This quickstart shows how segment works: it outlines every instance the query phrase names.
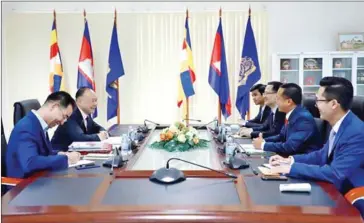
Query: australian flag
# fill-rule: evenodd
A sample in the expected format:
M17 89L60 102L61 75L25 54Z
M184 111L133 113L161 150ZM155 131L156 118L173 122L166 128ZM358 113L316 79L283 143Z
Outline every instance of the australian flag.
M224 43L222 24L222 20L220 15L219 23L216 35L210 63L209 76L208 80L210 85L219 97L219 101L222 114L226 120L231 114L231 102L229 88L229 84L227 67Z
M118 41L116 21L116 14L113 27L110 47L109 56L109 70L107 74L106 81L106 91L108 96L107 103L107 120L110 120L118 115L119 101L119 97L118 93L119 91L119 87L118 78L124 75L124 70L121 56Z
M261 73L258 58L256 45L253 30L251 24L251 11L249 8L249 14L244 41L240 65L240 69L238 83L238 90L236 100L236 106L243 120L249 108L249 93L250 89L256 82L260 80L261 76Z

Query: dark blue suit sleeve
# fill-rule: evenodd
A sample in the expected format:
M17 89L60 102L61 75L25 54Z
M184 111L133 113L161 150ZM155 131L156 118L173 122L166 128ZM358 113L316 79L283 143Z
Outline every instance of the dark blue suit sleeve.
M97 134L99 132L92 134L85 134L80 126L73 120L68 120L66 124L66 131L68 135L72 142L77 141L100 141L100 139Z
M363 135L359 134L354 137L352 137L345 142L339 142L342 143L335 148L341 150L334 152L339 154L335 158L330 165L312 165L300 162L308 161L308 159L312 158L316 154L311 155L301 156L297 158L297 162L293 164L289 175L293 177L298 177L302 178L320 180L330 182L334 184L339 187L341 183L346 177L350 176L350 173L357 168L361 167L364 163ZM323 156L327 156L327 150L323 150L321 154L315 153L322 156L319 159L326 159Z
M283 141L284 137L284 134L286 130L284 129L287 127L283 126L281 129L280 133L276 135L265 138L265 142L279 142Z
M101 131L107 131L105 129L94 121L92 121L92 129L94 133L99 133Z
M265 151L269 151L274 152L281 154L297 154L300 148L304 143L306 141L314 134L314 129L315 127L308 119L304 118L306 119L301 119L294 123L293 128L295 129L292 129L289 138L287 138L285 142L269 142L265 143L264 148ZM285 127L281 129L285 131ZM266 141L268 141L267 138Z
M38 150L39 142L38 144L35 136L28 132L21 132L19 139L17 154L21 168L22 168L25 174L28 174L38 170L42 170L49 169L53 170L62 169L68 168L68 160L67 156L63 155L54 155L44 156L39 154ZM21 151L18 150L21 149Z
M328 143L326 143L322 149L311 152L307 154L294 155L293 157L296 163L301 163L316 165L320 165L320 166L325 164L327 160L326 155L327 157L328 151Z

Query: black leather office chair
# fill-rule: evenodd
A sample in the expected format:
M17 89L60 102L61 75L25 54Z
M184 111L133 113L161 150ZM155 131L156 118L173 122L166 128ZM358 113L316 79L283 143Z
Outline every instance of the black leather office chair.
M313 96L308 96L304 95L302 101L302 106L306 108L312 115L313 117L318 118L320 117L320 114L318 108L316 106L316 98Z
M40 108L41 106L38 100L36 99L28 99L30 100L25 100L17 102L14 103L14 125L21 119L30 111L33 109L36 110Z
M355 114L363 121L364 121L364 96L354 96L351 108L351 111Z
M325 121L319 118L314 118L315 122L320 134L321 139L323 140L323 144L324 143L326 142L328 138L327 131L327 127L328 123Z

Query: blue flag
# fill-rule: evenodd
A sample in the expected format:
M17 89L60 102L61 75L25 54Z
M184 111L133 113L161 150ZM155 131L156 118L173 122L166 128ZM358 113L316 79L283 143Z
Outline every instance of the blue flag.
M208 80L210 85L219 97L219 101L222 113L226 120L231 114L231 104L229 88L228 72L227 68L225 51L223 33L222 25L221 21L221 17L220 17L217 31L216 35L210 63L209 77Z
M109 71L106 78L106 91L108 95L107 106L107 120L110 120L118 115L119 101L118 88L119 90L118 78L124 75L124 70L121 56L119 48L117 32L116 24L116 20L115 18L112 34L109 55Z
M261 73L258 58L256 45L253 30L251 24L251 11L249 8L249 16L247 24L242 53L241 59L239 76L238 85L238 90L236 100L236 106L243 120L249 108L249 95L250 89L256 82L260 80L261 76Z

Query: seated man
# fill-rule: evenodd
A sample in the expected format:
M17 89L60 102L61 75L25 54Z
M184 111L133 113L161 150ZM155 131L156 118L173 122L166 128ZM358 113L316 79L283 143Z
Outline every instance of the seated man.
M107 139L108 135L104 128L94 122L90 115L94 112L97 106L97 97L94 91L90 88L82 87L76 93L76 101L77 107L74 111L71 116L68 120L63 126L59 126L55 132L52 138L52 143L53 149L58 150L67 151L69 145L76 141L99 141Z
M259 84L255 84L250 90L250 91L252 95L253 101L255 104L260 106L259 108L259 112L255 118L248 121L243 124L243 126L248 127L259 126L263 124L268 118L271 112L271 108L270 107L265 105L263 94L265 90L266 86L267 85Z
M285 174L292 177L325 181L332 183L342 192L342 182L360 169L364 167L364 124L354 113L349 110L353 99L353 87L350 81L344 78L336 77L325 77L320 82L320 87L317 94L316 104L320 113L320 118L327 121L332 127L329 138L322 149L306 154L292 156L285 158L277 155L270 158L270 163L275 166L272 171ZM286 165L278 165L281 163L286 163Z
M316 150L322 146L321 138L319 137L319 132L313 117L307 110L300 106L302 99L302 91L301 87L293 83L286 84L283 84L278 91L277 96L277 102L279 110L286 113L286 122L279 135L269 137L264 140L261 133L258 138L252 140L255 148L260 149L264 149L264 151L269 151L284 155L292 155L302 153L307 153Z
M262 125L250 128L242 128L239 132L239 136L247 136L253 138L259 137L259 133L262 133L263 138L279 134L284 124L285 118L285 113L279 111L276 101L277 93L278 90L282 84L281 82L273 81L268 83L265 89L264 96L265 105L271 108L271 113L266 121Z
M77 162L80 158L80 154L76 152L68 153L60 152L58 154L52 151L51 144L49 140L47 130L57 125L62 125L65 121L72 113L74 104L75 104L74 100L68 93L60 91L50 94L41 108L36 111L34 109L30 112L16 124L10 136L6 154L7 176L15 178L25 178L37 171L44 170L55 170L68 168L68 165Z

